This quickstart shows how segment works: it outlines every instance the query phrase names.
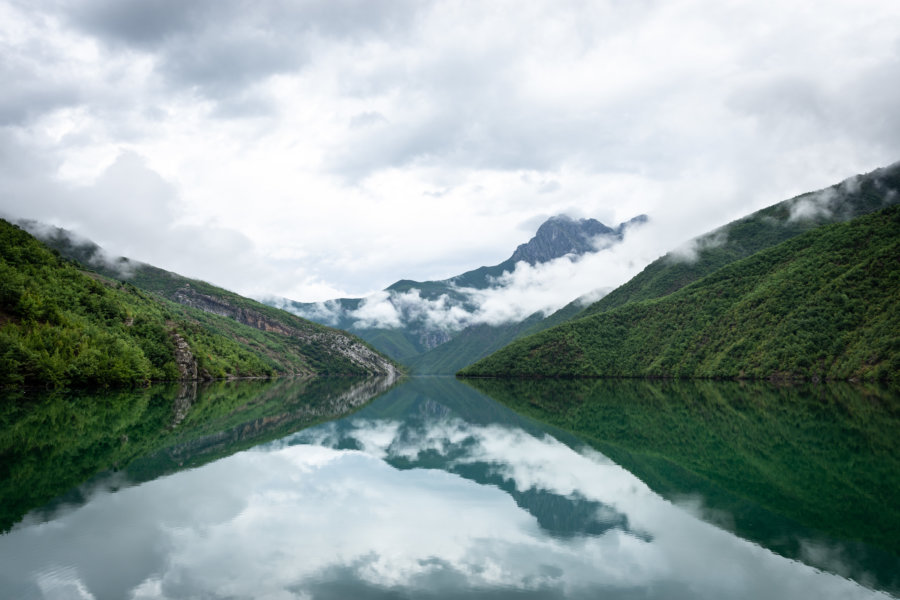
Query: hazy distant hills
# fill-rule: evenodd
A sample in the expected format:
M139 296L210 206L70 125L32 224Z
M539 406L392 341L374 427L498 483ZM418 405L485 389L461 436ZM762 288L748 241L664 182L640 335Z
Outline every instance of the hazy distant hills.
M900 373L900 230L900 163L775 205L695 239L691 246L673 251L648 266L641 274L582 311L571 306L548 318L558 326L520 340L462 371L467 376L631 376L791 378L897 378Z
M380 351L408 366L414 374L450 374L497 349L521 335L534 331L533 327L543 320L544 314L536 313L522 320L497 325L477 321L478 302L473 298L472 291L497 289L503 284L498 279L513 272L519 262L534 266L567 256L574 258L606 249L622 241L627 229L647 222L647 215L641 215L612 228L594 219L575 219L565 216L552 217L543 223L529 241L518 246L508 259L496 265L477 268L445 280L427 281L400 280L388 287L378 297L337 299L316 303L304 303L287 300L270 300L269 303L309 319L346 330L360 336ZM372 307L380 304L380 313L389 312L394 321L371 319Z
M40 232L52 249L20 228L0 219L0 384L34 384L60 386L137 384L152 380L185 380L293 374L395 375L396 365L354 336L320 325L216 287L129 259L108 259L97 245L85 240L75 240L63 230L25 223L29 228Z

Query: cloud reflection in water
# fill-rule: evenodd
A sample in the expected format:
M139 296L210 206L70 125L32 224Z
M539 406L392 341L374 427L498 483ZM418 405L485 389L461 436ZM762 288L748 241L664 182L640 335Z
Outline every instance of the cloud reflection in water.
M0 540L0 589L22 597L55 597L47 583L81 598L242 598L455 597L464 594L495 598L552 597L779 598L823 598L888 597L784 558L700 520L659 497L627 471L594 452L579 453L548 436L537 437L517 428L472 425L456 418L437 418L414 424L356 418L332 423L299 433L280 442L114 493L100 492L85 505L48 523L25 523ZM539 515L559 510L566 503L576 516L561 526Z

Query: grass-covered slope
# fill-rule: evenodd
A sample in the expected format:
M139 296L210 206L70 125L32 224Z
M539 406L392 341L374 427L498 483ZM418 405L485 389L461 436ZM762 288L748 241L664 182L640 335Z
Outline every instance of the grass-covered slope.
M267 320L268 312L280 312L232 294L216 299L198 283L182 290L182 303L173 302L132 285L83 271L16 226L0 220L0 385L32 384L59 387L72 386L140 384L152 380L268 376L283 374L383 374L394 366L352 336L283 313Z
M632 302L601 313L571 321L516 342L460 372L465 376L625 376L878 379L897 379L900 371L900 206L894 206L847 222L823 226L728 265L663 298Z

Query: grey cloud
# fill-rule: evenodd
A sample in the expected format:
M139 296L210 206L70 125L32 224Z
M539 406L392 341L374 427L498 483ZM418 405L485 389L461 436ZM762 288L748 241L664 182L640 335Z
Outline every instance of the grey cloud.
M358 0L260 3L252 5L239 0L191 2L160 0L144 2L107 0L103 2L72 6L68 14L72 24L114 49L122 46L154 54L157 59L155 70L173 89L195 90L214 100L236 93L274 74L292 72L302 68L310 58L310 41L318 37L355 41L377 34L394 35L403 32L416 11L414 3Z
M208 31L198 37L183 36L168 46L162 55L159 68L173 84L180 88L196 88L213 97L241 91L256 82L276 74L294 70L305 62L306 52L299 41L274 37L264 32L238 29L227 36L215 31Z
M664 130L642 131L641 124L655 121L660 97L678 97L681 93L672 81L662 81L634 96L606 101L605 105L562 112L526 96L512 74L508 57L502 55L450 60L425 61L411 70L392 69L374 74L360 73L351 78L356 86L374 79L378 82L359 89L344 90L362 97L382 95L394 90L406 90L412 103L384 116L387 121L378 127L350 129L348 141L332 151L327 164L333 172L355 182L383 168L420 165L480 169L554 171L565 165L616 172L642 172L651 163L655 172L674 171L681 157L691 155L680 145L688 143L672 137ZM556 191L552 184L545 191Z
M821 123L829 120L828 100L822 89L813 82L805 78L793 76L770 80L754 86L741 89L732 94L728 101L730 106L744 113L762 118L773 123L780 122L795 123L797 119L810 120Z
M57 108L74 104L83 100L84 94L78 81L66 67L64 57L55 54L44 41L31 41L20 46L11 45L0 40L0 80L6 82L4 91L0 98L0 125L13 125L26 123L35 117Z
M390 124L376 129L359 131L331 156L330 166L333 171L350 179L361 179L373 172L387 167L426 165L483 169L553 171L567 162L604 162L609 168L627 163L621 152L615 157L609 149L613 144L603 144L609 134L606 124L591 117L577 116L548 121L538 114L538 109L511 110L509 106L480 105L476 102L469 108L461 107L452 99L446 99L433 115L417 119L390 117ZM551 186L547 191L558 189Z
M5 81L20 81L11 89L7 89L0 99L0 126L17 125L25 124L31 120L55 109L76 104L82 100L82 96L75 86L57 82L44 83L33 79L29 81L12 76L4 72L0 77Z
M355 115L350 122L350 126L352 129L359 128L363 128L385 123L389 121L380 113L376 111L368 111Z
M261 263L254 243L240 231L214 225L179 224L179 196L173 184L148 167L140 155L125 152L89 186L71 186L42 176L41 165L50 170L53 162L7 140L7 145L0 141L0 148L7 154L21 153L20 163L8 164L0 161L0 216L12 220L29 219L64 228L101 246L104 252L96 259L120 266L111 256L123 255L192 277L198 277L232 289L243 289L276 276L273 267Z
M197 27L211 16L214 2L185 2L178 0L150 0L142 2L126 2L114 0L103 0L98 2L78 3L73 4L69 16L75 25L102 39L118 42L144 49L153 48L173 36L188 32Z
M895 109L900 103L900 90L894 82L900 80L900 40L898 40L898 49L893 60L866 70L849 87L853 94L852 100L847 103L847 119L844 126L849 133L861 130L871 141L884 147L894 156L900 154L900 113Z

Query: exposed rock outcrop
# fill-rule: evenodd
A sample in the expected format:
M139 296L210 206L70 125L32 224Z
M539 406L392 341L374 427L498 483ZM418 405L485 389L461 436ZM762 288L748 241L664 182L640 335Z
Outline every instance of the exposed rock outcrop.
M235 306L226 299L202 293L187 285L173 292L171 299L179 303L235 320L245 325L259 330L281 334L311 344L317 344L345 358L374 375L381 375L393 378L399 375L396 367L386 358L362 343L357 338L338 330L322 329L316 326L308 329L294 326L272 318L251 308Z
M177 333L172 332L171 336L175 346L175 360L180 376L180 380L198 380L198 367L196 359L194 357L186 340Z

